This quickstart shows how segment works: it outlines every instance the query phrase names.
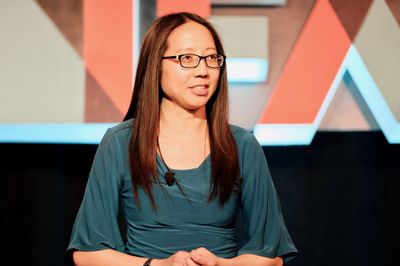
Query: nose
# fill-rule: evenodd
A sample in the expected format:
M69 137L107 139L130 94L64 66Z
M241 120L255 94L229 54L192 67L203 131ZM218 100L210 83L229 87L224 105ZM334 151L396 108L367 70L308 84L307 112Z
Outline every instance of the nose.
M203 76L208 76L208 68L206 64L205 58L201 58L203 59L200 59L199 65L195 68L195 76L200 76L205 77Z

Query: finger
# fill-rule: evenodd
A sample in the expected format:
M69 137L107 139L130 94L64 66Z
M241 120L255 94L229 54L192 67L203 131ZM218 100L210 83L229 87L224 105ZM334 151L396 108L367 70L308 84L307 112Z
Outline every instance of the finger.
M210 258L204 256L200 254L195 254L190 256L190 259L196 263L196 265L208 265L210 261Z
M204 265L216 265L217 263L217 257L212 253L206 249L204 248L199 248L195 250L193 250L191 251L190 256L194 262L195 261L197 264Z
M192 260L192 259L190 256L186 258L185 262L187 266L195 266L202 265L196 262L197 261Z
M193 260L198 261L196 260L200 259L201 254L200 254L198 250L193 250L190 252L190 256Z
M185 263L186 258L190 256L190 254L188 252L184 251L178 251L170 257L171 263L174 266L186 266L186 261Z

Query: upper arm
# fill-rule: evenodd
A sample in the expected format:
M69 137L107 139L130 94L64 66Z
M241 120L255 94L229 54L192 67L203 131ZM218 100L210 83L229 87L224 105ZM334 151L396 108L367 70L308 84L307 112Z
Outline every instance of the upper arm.
M242 180L242 189L241 197L243 233L243 245L237 254L251 254L271 258L290 256L296 254L297 251L286 228L282 215L278 196L273 183L263 150L254 137L250 134L246 136L241 144L241 151L240 155Z
M104 137L97 150L92 166L89 177L84 196L75 221L68 250L101 250L109 248L119 250L123 249L124 244L122 240L118 225L119 193L120 180L119 175L119 165L117 153L117 144L108 131Z

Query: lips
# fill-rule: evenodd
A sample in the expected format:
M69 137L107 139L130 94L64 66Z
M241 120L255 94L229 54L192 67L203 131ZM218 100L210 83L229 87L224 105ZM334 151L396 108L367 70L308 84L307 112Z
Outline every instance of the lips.
M200 96L207 96L208 94L209 85L205 84L198 84L200 85L191 86L190 88L195 95Z

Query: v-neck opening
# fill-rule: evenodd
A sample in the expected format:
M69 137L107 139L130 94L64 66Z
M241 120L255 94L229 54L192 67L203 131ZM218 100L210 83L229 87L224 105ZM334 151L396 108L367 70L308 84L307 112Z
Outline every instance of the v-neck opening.
M211 154L208 154L205 158L200 164L199 166L193 168L183 169L179 169L171 168L168 166L170 170L176 173L179 173L192 172L196 171L204 167L205 164L210 160L211 156ZM157 161L166 169L167 167L161 157L159 153L157 153Z

